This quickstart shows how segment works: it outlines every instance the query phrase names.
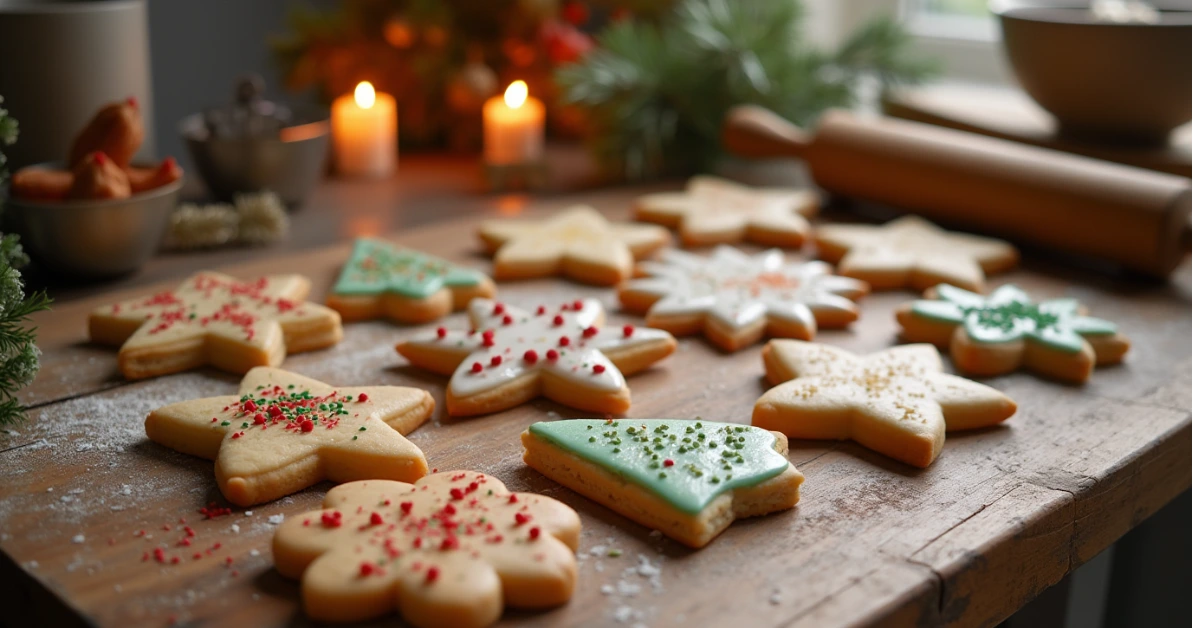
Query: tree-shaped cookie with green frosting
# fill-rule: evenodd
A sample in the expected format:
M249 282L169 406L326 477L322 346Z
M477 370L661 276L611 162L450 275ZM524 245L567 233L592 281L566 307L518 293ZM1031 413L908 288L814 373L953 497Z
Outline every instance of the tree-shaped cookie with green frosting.
M913 342L927 342L949 351L957 369L966 374L976 376L991 376L1009 373L1022 367L1041 375L1073 383L1086 383L1096 365L1108 365L1120 362L1130 347L1130 340L1118 331L1114 323L1087 315L1085 310L1075 299L1063 298L1034 303L1023 290L1011 285L1002 286L989 296L979 295L945 284L929 289L924 300L914 301L901 307L896 314L906 340Z
M549 478L641 524L657 530L692 548L704 547L735 520L792 508L798 501L803 476L787 459L787 438L780 433L746 425L679 419L577 419L534 423L522 435L525 463Z
M416 324L429 322L466 307L472 298L491 298L497 289L491 279L479 271L457 266L443 259L414 250L396 246L380 240L361 238L355 241L352 253L327 297L327 305L340 313L344 321L360 321L386 317L399 323Z

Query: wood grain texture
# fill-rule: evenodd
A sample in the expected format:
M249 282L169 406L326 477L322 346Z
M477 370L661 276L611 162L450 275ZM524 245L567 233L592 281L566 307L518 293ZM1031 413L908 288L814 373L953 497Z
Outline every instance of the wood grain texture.
M578 589L570 604L547 613L505 613L503 625L581 626L643 623L658 626L993 625L1191 486L1190 263L1166 285L1147 287L1042 267L990 279L989 290L1011 280L1038 298L1076 296L1095 314L1118 323L1135 344L1124 365L1099 369L1087 386L1062 386L1022 373L987 380L1021 404L1017 414L999 427L950 435L940 458L927 470L915 470L851 443L792 440L789 457L807 477L797 509L736 523L702 551L687 550L553 483L521 464L519 435L532 421L580 415L544 399L492 416L450 420L443 411L446 379L409 367L391 347L414 329L379 321L348 324L345 342L327 350L288 357L283 368L338 385L394 384L427 388L438 402L434 421L409 435L434 468L471 468L497 476L511 489L547 494L577 509L584 521ZM0 437L0 549L0 571L21 581L0 594L29 623L64 616L104 625L308 625L298 608L298 586L275 573L270 560L271 515L289 516L316 507L329 485L209 521L196 510L219 498L211 463L164 449L146 440L141 421L154 406L235 391L238 378L208 369L132 383L119 379L114 351L86 344L85 315L98 303L152 291L152 285L66 302L39 317L44 370L22 399L36 405L28 423ZM758 345L728 355L695 336L683 339L675 356L628 380L634 397L630 417L691 417L748 423L753 402L766 388ZM893 308L916 295L903 292L867 295L861 319L845 331L819 331L816 339L859 352L875 351L896 343ZM395 234L395 240L485 271L491 267L471 237L476 220L464 218ZM284 269L310 275L319 301L350 249L347 245L258 260L221 270L243 277ZM568 297L597 297L607 304L613 325L640 320L617 311L614 291L549 279L501 285L500 298L523 307ZM630 199L645 190L627 190L596 202L611 217L626 216ZM141 559L161 542L178 566ZM40 588L50 593L21 602L12 596ZM543 203L521 215L539 217L557 205ZM192 546L180 547L184 524L194 528ZM621 557L591 554L592 547L621 549ZM440 324L463 324L461 312Z

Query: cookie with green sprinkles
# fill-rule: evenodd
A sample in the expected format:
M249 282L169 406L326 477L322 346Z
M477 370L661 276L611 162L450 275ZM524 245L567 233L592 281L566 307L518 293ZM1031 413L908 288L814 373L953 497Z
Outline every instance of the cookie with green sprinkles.
M693 548L703 548L735 520L791 508L798 502L803 476L787 459L787 439L783 434L745 425L682 419L575 419L534 423L522 435L525 463L549 478L637 522Z
M216 480L223 495L235 505L248 506L274 500L327 480L339 483L357 480L378 479L412 482L426 475L427 465L422 451L404 437L431 417L435 405L430 393L419 389L393 386L336 387L280 369L260 366L249 371L241 382L238 394L179 402L152 411L144 423L149 440L181 452L215 461Z
M906 339L913 342L927 342L949 351L957 370L972 376L996 376L1024 368L1041 375L1072 383L1082 383L1088 380L1095 366L1119 363L1132 344L1114 323L1085 315L1085 310L1075 299L1061 298L1034 303L1024 291L1012 285L1002 286L989 296L979 295L942 283L926 292L926 298L903 305L895 314Z
M327 298L327 305L340 313L345 322L386 318L400 323L417 324L434 321L454 311L463 309L474 298L491 298L497 289L491 279L481 272L458 266L440 258L380 240L361 238L355 241L353 250Z

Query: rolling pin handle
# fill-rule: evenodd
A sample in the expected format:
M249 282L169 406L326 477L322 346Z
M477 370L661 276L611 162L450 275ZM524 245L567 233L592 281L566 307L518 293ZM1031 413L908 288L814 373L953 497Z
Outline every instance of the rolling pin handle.
M789 157L805 159L812 138L810 134L797 126L765 108L754 105L741 105L731 108L726 115L723 128L723 141L725 148L733 154L741 157L756 158Z

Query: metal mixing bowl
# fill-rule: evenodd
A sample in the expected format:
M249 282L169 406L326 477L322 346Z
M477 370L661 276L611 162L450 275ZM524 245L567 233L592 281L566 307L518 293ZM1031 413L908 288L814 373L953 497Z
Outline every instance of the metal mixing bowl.
M124 199L93 201L66 201L60 202L28 201L9 197L3 200L5 229L19 234L23 246L37 263L55 272L77 278L94 279L117 276L137 270L157 251L166 232L183 183L183 179ZM40 164L52 168L56 164Z
M1101 22L1091 17L1087 0L991 0L991 10L999 17L1008 58L1021 85L1034 100L1057 118L1062 134L1085 140L1106 143L1162 144L1174 128L1191 119L1191 11L1163 11L1158 24Z
M219 200L230 201L235 193L271 190L290 206L301 204L320 180L324 171L329 141L329 116L325 111L297 109L296 121L284 129L279 138L237 138L211 137L201 114L194 114L183 119L180 124L180 131L188 147L192 160L211 193Z

